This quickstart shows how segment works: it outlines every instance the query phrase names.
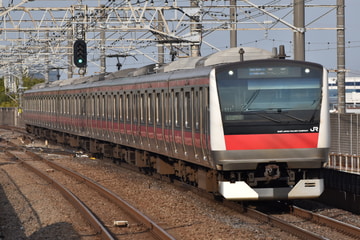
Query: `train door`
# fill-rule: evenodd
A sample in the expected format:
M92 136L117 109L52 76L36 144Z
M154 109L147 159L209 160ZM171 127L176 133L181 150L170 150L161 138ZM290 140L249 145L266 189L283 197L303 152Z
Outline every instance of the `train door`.
M172 129L171 124L171 116L172 118L171 112L172 106L171 108L172 99L171 94L173 94L169 91L166 91L164 94L164 101L163 99L164 105L164 147L167 153L168 152L173 152L172 133L171 134Z
M104 132L105 136L104 135L105 139L112 139L113 123L113 93L111 92L107 92L105 96L105 121L106 123Z
M119 100L118 109L119 113L118 122L119 140L118 138L119 143L122 143L122 141L126 141L125 126L125 111L126 107L125 106L126 100L126 96L124 92L120 92L119 95Z
M59 92L57 92L56 97L56 123L57 129L61 130L62 129L61 122L62 106L62 101L61 103L62 99L61 101L62 97L60 93L59 95Z
M167 144L166 148L171 154L172 152L171 156L178 152L177 151L174 138L174 130L175 132L174 125L174 96L175 94L173 89L170 89L165 95L166 100L165 101L165 106L166 110L165 115L166 120L165 121L165 140Z
M113 110L112 125L113 125L112 132L112 138L116 143L116 141L118 137L118 110L119 98L119 94L116 92L114 92L113 95L113 100L112 98L113 103L112 112Z
M106 135L107 130L107 119L106 112L107 108L106 103L106 93L102 92L100 96L100 113L98 129L99 129L99 137L100 135L103 139L107 134Z
M142 141L140 131L139 111L139 98L140 92L138 92L134 91L133 94L132 99L133 97L132 112L132 129L133 143L131 143L137 145L141 144Z
M92 105L92 98L90 93L87 93L86 96L86 128L86 132L87 136L91 136L92 132L91 127L91 120L93 108Z
M86 96L85 94L81 94L80 96L79 109L79 117L81 121L80 129L80 134L83 135L86 131L86 114L85 116L86 110Z
M174 129L173 133L174 135L174 140L176 149L176 153L180 156L185 156L184 137L184 89L182 88L180 89L176 89L174 93Z
M142 143L141 144L146 147L150 146L149 145L148 127L147 120L147 91L145 91L140 93L139 106L139 110L140 114L139 118L140 124L140 135L142 139Z
M127 143L131 143L133 142L132 133L132 128L131 123L132 125L132 113L131 109L132 103L132 94L129 92L127 92L125 98L126 103L125 104L125 134Z
M153 149L156 149L158 145L157 143L156 134L155 112L155 104L156 92L154 91L149 91L148 96L147 102L148 120L148 135L151 143L149 147Z
M98 104L97 102L98 96L97 97L96 93L92 93L92 97L91 95L92 101L92 109L91 124L91 128L92 136L95 137L97 133L96 129L97 127L97 122L96 124L98 112L97 108Z
M213 165L210 161L210 140L209 135L210 137L210 132L209 101L209 91L208 87L204 88L201 88L199 93L201 94L200 99L200 124L202 124L200 127L200 132L201 146L203 154L203 158L202 159L208 163L206 164Z
M65 130L69 131L70 129L71 120L70 119L70 99L69 95L65 95L65 99L64 97L65 103L65 112L64 116Z
M197 157L196 152L195 140L194 123L194 89L192 88L187 88L189 89L185 89L184 96L184 143L186 154L189 159L193 159Z
M80 126L79 111L79 100L80 100L78 95L73 95L72 98L72 106L73 104L71 116L72 116L71 124L72 126L73 132L78 133L79 131Z

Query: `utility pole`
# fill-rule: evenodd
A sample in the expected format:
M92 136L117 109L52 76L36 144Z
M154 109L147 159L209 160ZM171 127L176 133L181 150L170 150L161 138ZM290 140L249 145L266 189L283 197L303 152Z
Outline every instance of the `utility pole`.
M230 37L230 47L237 47L237 32L236 28L237 28L236 24L237 18L236 4L236 0L230 0L230 20L231 24Z
M101 5L100 17L101 24L103 24L103 29L100 30L100 72L102 73L106 73L106 50L105 52L106 44L106 33L104 21L106 18L106 12L105 5Z
M199 16L192 16L191 21L190 30L191 28L190 32L195 35L200 34L201 34L202 28L200 18ZM200 52L200 45L198 44L191 44L191 56L193 57L197 57L201 55ZM190 6L195 8L199 6L197 0L191 0L190 2Z
M305 5L304 0L295 0L293 1L294 7L294 26L296 29L294 32L294 37L293 35L294 43L294 59L297 60L304 61L305 59Z
M338 100L338 112L341 113L346 113L346 105L345 82L345 0L337 0L337 78Z

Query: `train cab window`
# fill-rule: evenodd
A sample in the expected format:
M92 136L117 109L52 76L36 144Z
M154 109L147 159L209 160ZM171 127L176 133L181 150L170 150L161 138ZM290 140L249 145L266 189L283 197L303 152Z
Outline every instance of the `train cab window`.
M275 132L283 130L287 128L293 130L296 125L299 129L303 129L318 123L320 118L320 110L323 68L319 65L286 61L276 61L268 60L266 61L259 61L256 66L250 65L255 63L244 63L241 67L235 65L221 69L216 75L219 97L220 109L222 114L223 124L225 134L254 133L261 131ZM264 124L264 128L256 128L254 124Z

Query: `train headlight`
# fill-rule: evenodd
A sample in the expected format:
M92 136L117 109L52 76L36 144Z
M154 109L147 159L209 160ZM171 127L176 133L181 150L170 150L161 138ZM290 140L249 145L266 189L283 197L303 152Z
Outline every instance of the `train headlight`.
M306 74L310 73L310 69L309 68L305 68L305 70L304 70Z

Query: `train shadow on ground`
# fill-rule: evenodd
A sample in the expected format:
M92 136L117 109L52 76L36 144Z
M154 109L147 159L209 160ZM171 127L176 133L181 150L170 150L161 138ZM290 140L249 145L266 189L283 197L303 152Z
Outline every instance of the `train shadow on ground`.
M45 226L40 229L32 234L28 237L26 236L25 229L22 222L14 208L11 202L6 194L2 185L0 185L0 239L14 239L18 240L25 239L33 240L42 239L57 239L61 236L66 236L66 240L67 239L71 240L80 239L81 236L76 232L71 224L66 222L60 222Z

